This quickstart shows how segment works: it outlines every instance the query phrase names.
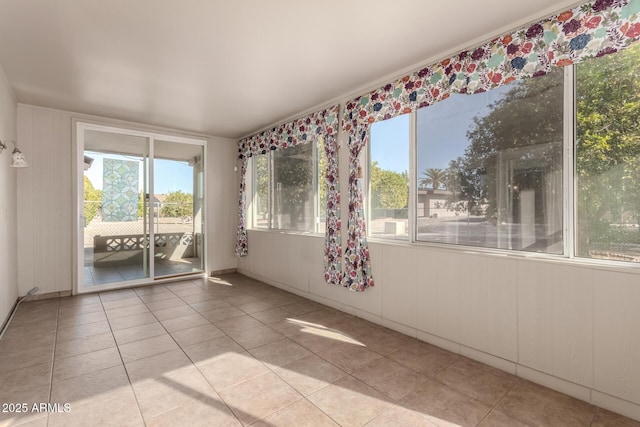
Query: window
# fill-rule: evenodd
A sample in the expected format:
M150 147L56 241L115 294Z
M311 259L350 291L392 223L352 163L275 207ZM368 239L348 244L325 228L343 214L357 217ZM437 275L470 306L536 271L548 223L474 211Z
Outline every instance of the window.
M409 177L410 115L404 115L389 120L375 123L371 126L369 178L369 224L368 233L372 237L407 240L409 236L408 218L409 206Z
M407 115L373 124L371 128L368 206L369 236L425 242L531 252L612 261L640 262L640 99L640 42L621 52L585 61L571 67L555 68L544 76L519 81L474 95L453 94L445 100ZM409 158L415 151L415 172L408 181Z
M254 227L264 229L269 228L270 222L270 188L269 184L270 180L269 155L258 155L253 157L254 173L254 204L253 202Z
M304 144L273 151L266 154L252 157L253 169L252 190L253 188L252 207L253 220L252 225L254 229L270 229L312 232L324 232L324 204L320 201L324 193L322 188L318 191L319 183L325 182L317 178L319 173L324 174L321 168L326 168L326 159L321 141L316 144Z
M319 136L317 143L318 162L317 163L318 188L317 223L317 233L325 233L326 229L326 218L327 188L325 179L328 163L328 162L324 146L324 138Z
M273 206L273 228L304 231L314 231L314 167L313 144L304 144L273 152Z
M558 68L543 77L513 82L484 93L469 95L456 94L444 101L417 111L417 240L423 241L559 254L563 253L562 157L563 137L563 70Z
M576 66L576 202L576 256L621 261L640 262L640 53L640 43L624 51L581 63Z

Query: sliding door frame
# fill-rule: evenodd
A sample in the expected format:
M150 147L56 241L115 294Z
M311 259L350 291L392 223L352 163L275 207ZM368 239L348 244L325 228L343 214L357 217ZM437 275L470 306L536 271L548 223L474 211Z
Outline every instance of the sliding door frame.
M148 285L192 278L206 277L207 268L207 214L206 210L207 172L206 162L207 154L207 138L196 136L180 136L166 132L141 129L125 126L74 118L72 122L73 143L72 155L74 159L73 164L73 249L73 295L78 294ZM155 140L200 146L203 148L203 196L205 201L203 205L204 211L202 217L203 223L202 227L204 240L202 247L202 272L198 272L176 276L155 278L154 245L149 244L148 262L149 274L148 278L88 286L84 284L84 252L83 247L84 225L81 220L84 213L84 142L85 132L90 130L130 136L145 137L149 145L148 160L148 190L150 195L154 195L154 146ZM149 224L149 231L148 236L149 242L155 242L155 236L154 223L148 218ZM148 212L154 212L151 207Z

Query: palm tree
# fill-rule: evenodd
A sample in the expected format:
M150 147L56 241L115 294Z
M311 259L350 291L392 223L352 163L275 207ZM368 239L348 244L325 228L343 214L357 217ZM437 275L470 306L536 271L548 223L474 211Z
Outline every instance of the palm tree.
M425 188L429 186L434 189L439 189L444 183L446 176L445 170L438 168L427 168L423 173L423 178L419 182L420 187Z

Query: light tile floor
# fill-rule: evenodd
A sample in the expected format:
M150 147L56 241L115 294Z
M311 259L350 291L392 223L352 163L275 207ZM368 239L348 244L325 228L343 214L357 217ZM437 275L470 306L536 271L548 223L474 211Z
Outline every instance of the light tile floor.
M637 422L357 318L323 306L237 274L213 278L64 298L23 303L0 344L0 400L7 412L0 412L0 425L45 426L178 426L183 425L222 426L247 425L272 426L433 426L456 425L505 426L547 425L552 426L640 426ZM33 403L50 403L49 408L38 405L34 412Z

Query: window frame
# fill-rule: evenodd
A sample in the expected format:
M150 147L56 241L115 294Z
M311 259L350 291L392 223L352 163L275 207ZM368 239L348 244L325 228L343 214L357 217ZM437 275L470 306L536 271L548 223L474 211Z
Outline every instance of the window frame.
M372 163L372 154L371 133L372 127L369 128L369 138L365 148L360 155L360 162L363 173L361 182L363 194L363 199L364 215L367 233L367 239L375 241L404 244L416 242L412 232L412 214L415 218L416 214L412 209L417 207L416 203L413 197L413 192L416 187L411 185L411 180L415 178L417 164L415 135L416 131L416 112L414 111L409 114L408 165L409 193L408 198L407 238L402 238L398 239L382 237L372 237L371 230L371 200L372 200L370 167Z
M272 202L271 193L271 152L269 152L265 154L255 155L250 158L250 167L251 175L248 183L250 187L251 203L251 210L250 208L251 216L250 221L248 221L251 230L270 230L272 221L271 214L271 206ZM256 223L258 216L258 207L256 202L258 190L258 186L256 181L258 176L257 171L257 159L263 156L267 158L267 227L257 227Z
M250 189L249 193L251 196L251 217L247 223L249 224L248 230L256 231L271 232L271 231L292 234L319 235L324 235L324 231L319 231L320 215L321 210L319 185L324 181L319 178L319 151L320 139L316 139L308 144L312 145L312 156L313 174L312 178L313 194L313 231L308 231L285 228L275 228L273 219L274 215L273 209L275 205L273 201L274 195L274 150L270 150L268 153L255 155L251 157L251 167L250 165L251 176L248 182ZM267 227L256 227L257 215L258 217L256 198L258 187L256 183L257 175L256 171L257 167L256 158L266 155L267 159L268 188L267 192L268 220ZM280 150L286 150L293 147L288 147Z

